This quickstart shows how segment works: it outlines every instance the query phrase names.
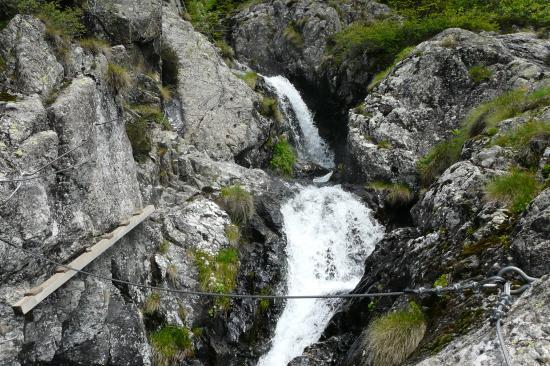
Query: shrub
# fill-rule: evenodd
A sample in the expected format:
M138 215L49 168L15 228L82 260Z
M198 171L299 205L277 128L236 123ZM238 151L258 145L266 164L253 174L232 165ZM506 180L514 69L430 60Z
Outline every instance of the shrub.
M259 105L259 112L264 116L269 118L273 118L276 122L281 123L283 117L282 116L279 110L278 103L277 99L267 97L263 97Z
M272 158L270 162L270 166L274 169L280 174L288 176L292 175L296 161L296 156L294 150L290 144L286 139L281 139L273 146L273 153Z
M82 48L88 50L94 55L98 55L101 53L107 56L110 54L110 46L108 42L100 39L94 38L84 38L79 40L79 43Z
M506 147L520 148L526 146L533 137L544 135L550 135L550 121L529 121L520 125L511 131L496 138L494 142L495 145Z
M253 196L239 185L234 185L230 186L222 187L220 195L223 206L228 213L233 223L240 225L245 224L250 220L254 212L254 205Z
M161 301L161 297L159 293L153 292L147 297L143 306L143 313L147 315L151 315L157 312L160 308Z
M236 277L238 272L239 264L238 251L234 248L227 248L219 251L216 255L212 255L204 251L197 250L194 255L195 259L195 264L198 270L200 287L205 291L221 293L229 293L233 292L236 286ZM230 297L219 297L215 299L215 309L223 311L228 309L230 305Z
M221 56L225 59L231 60L235 57L235 53L232 47L225 42L220 40L219 40L215 42L215 44L219 49L221 53Z
M290 42L294 47L299 49L303 47L304 43L304 40L302 35L298 29L297 26L296 22L292 21L288 23L288 24L284 30L283 33L284 38Z
M230 224L225 227L225 233L228 240L231 245L235 245L238 244L241 237L241 234L239 226L234 224Z
M417 167L419 171L421 180L423 185L427 186L434 182L445 170L459 160L465 139L463 136L457 136L449 140L445 141L438 144L428 152L428 154L419 160L417 164Z
M530 172L526 172L515 169L504 175L497 177L487 184L485 188L486 194L489 199L494 199L503 202L505 202L512 213L521 213L536 196L542 187L537 180L534 174Z
M81 21L82 13L82 9L61 6L59 1L51 1L23 0L17 2L16 9L17 13L34 15L45 23L47 33L51 35L74 37L82 34L85 30L85 28Z
M410 189L406 184L398 183L391 183L379 181L375 181L371 183L370 182L369 187L378 191L382 191L386 193L385 202L392 206L404 206L409 204L413 201L414 196Z
M411 54L415 47L407 47L398 53L394 60L392 64L384 70L377 73L373 78L366 89L370 90L374 89L382 80L386 78L389 73L394 69L397 64L406 58Z
M126 69L119 65L113 63L109 63L107 71L106 80L107 83L111 88L114 92L118 93L126 89L130 84L130 78Z
M192 353L192 344L190 332L187 328L173 325L167 325L156 331L150 335L150 340L154 353L157 365L164 366L178 364L185 359L185 357Z
M256 72L250 71L238 76L253 90L256 88L258 78L258 74Z
M365 348L365 352L369 364L380 366L394 366L401 365L416 348L424 336L426 329L426 323L425 318L419 306L412 301L407 309L389 313L372 321L366 331Z
M468 70L470 77L475 83L479 83L486 80L490 79L492 75L492 71L487 67L482 65L477 65L472 67Z

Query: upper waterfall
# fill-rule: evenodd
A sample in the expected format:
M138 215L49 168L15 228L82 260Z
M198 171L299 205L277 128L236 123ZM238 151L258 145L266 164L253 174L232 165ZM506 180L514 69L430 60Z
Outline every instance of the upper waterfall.
M283 111L288 117L290 107L294 113L299 123L299 130L292 129L294 144L300 157L310 161L323 167L329 169L334 168L334 154L326 142L320 136L313 119L313 115L303 100L299 92L289 80L282 76L275 76L271 77L265 77L266 82L274 88Z

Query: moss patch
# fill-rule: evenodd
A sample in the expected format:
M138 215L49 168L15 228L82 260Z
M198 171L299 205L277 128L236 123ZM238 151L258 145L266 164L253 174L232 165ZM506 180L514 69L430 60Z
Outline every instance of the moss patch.
M472 67L468 70L470 78L476 83L480 83L491 78L492 74L492 72L488 67L481 65L477 65Z

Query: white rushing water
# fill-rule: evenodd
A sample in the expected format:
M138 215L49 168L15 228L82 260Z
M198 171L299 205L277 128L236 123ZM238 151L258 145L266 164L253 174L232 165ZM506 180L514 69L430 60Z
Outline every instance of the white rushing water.
M284 219L284 228L287 238L287 246L286 251L288 264L287 281L288 294L326 294L352 290L359 281L363 273L364 260L373 251L375 244L382 236L383 229L371 216L371 211L366 207L353 195L345 191L338 186L324 187L307 186L281 208ZM258 366L286 366L289 361L300 355L307 346L317 341L334 313L339 300L297 299L288 301L277 323L271 349L259 361Z
M264 77L267 83L273 87L276 92L283 111L287 111L290 107L296 116L299 124L300 131L293 131L293 138L300 157L307 159L325 168L330 169L334 167L334 155L327 143L321 138L313 120L313 115L303 100L299 92L289 80L282 76L274 76L272 77Z

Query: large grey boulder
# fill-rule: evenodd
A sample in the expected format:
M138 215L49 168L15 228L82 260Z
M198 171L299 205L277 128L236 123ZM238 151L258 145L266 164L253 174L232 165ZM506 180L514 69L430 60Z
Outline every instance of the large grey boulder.
M504 319L504 325L502 330L505 346L509 351L513 364L525 366L544 364L548 363L550 359L550 330L548 326L550 322L550 308L547 301L550 296L550 278L546 276L536 282L518 299L514 301L510 310ZM496 336L495 325L487 321L482 328L454 340L439 353L417 364L419 366L434 366L471 365L490 366L503 364L504 360Z
M414 170L416 161L437 143L452 136L453 130L459 128L464 117L471 108L508 90L520 87L531 87L550 75L550 69L543 58L550 53L550 41L537 38L534 34L522 33L499 36L487 33L478 34L460 29L447 29L432 39L417 46L408 57L396 65L387 77L368 95L360 109L351 110L349 117L348 150L352 174L359 181L381 180L396 181L405 179L410 185L410 172ZM492 75L487 80L475 81L469 74L470 68L481 65L487 67ZM380 149L378 145L382 144L391 145L391 149ZM395 162L395 156L403 156L399 163ZM377 155L377 159L364 159L372 155Z
M257 149L266 142L273 121L258 114L254 104L259 102L259 97L227 67L215 47L202 35L194 31L192 25L182 19L169 8L165 8L163 16L163 46L173 52L177 59L177 95L180 100L183 118L183 136L186 141L216 160L233 160L237 157L241 158Z
M4 73L7 77L0 81L0 86L15 93L20 93L25 95L38 94L44 99L56 88L63 78L64 68L57 60L45 38L46 27L39 19L26 15L16 15L0 33L0 56L5 60L6 68Z

